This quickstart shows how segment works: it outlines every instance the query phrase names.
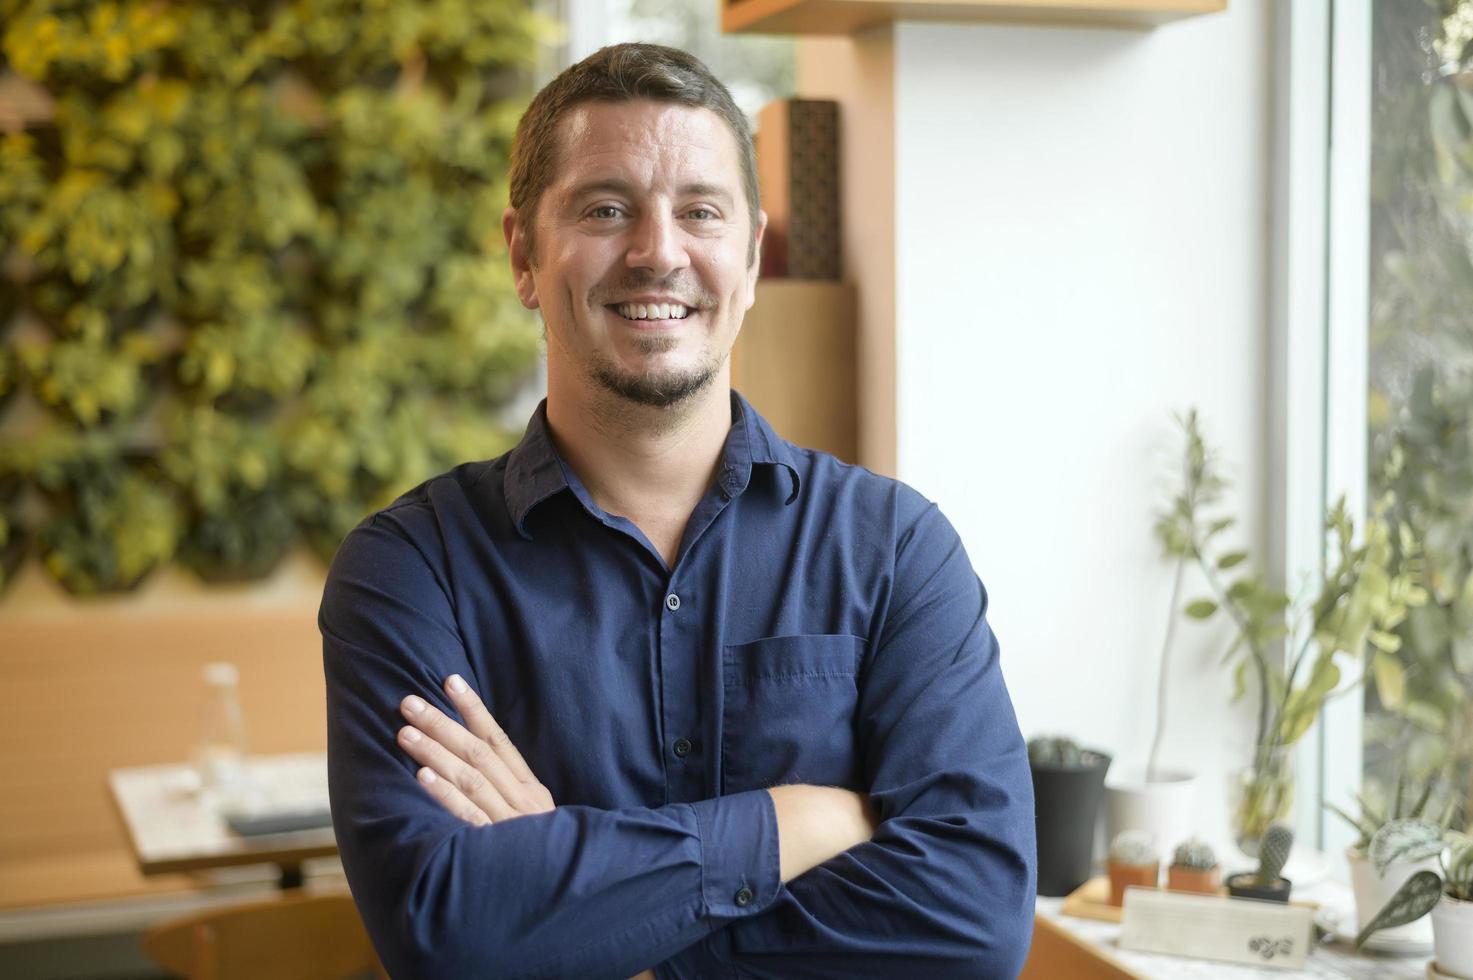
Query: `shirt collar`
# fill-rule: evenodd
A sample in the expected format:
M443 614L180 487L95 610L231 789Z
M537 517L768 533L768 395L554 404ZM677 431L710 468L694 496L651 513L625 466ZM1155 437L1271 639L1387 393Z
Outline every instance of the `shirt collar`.
M508 455L504 494L510 516L522 537L530 538L525 525L526 517L533 507L562 490L572 489L577 477L556 452L549 433L544 397L530 420L523 439ZM735 498L748 488L755 464L786 468L791 488L784 504L792 504L800 491L800 478L792 448L740 394L731 390L732 422L723 451L716 483L727 496Z

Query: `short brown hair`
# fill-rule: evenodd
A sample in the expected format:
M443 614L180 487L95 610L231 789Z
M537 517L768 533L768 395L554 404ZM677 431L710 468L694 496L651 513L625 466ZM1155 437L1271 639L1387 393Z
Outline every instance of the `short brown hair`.
M537 207L546 188L552 182L557 161L557 129L571 108L589 101L620 102L642 98L712 110L726 123L736 141L750 222L748 263L755 257L757 223L760 206L756 163L750 126L744 113L736 106L728 90L697 58L679 49L648 43L626 43L604 47L562 72L538 92L520 120L515 135L510 168L510 205L516 212L530 253L534 249L533 226Z

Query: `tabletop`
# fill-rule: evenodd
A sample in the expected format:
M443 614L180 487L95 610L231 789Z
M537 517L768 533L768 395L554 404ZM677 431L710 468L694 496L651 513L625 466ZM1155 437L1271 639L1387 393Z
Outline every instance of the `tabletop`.
M1039 897L1035 911L1077 939L1107 955L1113 962L1144 980L1264 980L1271 977L1281 980L1424 980L1431 953L1407 956L1354 950L1348 945L1331 941L1322 942L1312 951L1304 969L1296 970L1251 966L1124 949L1118 945L1120 924L1062 915L1063 898ZM1294 898L1316 902L1321 906L1353 919L1353 898L1348 884L1330 878L1303 889L1296 886Z
M217 799L202 790L196 769L186 762L115 769L108 774L110 796L122 822L135 860L144 875L203 870L250 864L276 864L283 869L282 886L300 885L302 861L338 854L332 827L244 837L230 830ZM326 810L328 806L326 753L319 752L250 757L244 761L245 786L232 805L248 813Z

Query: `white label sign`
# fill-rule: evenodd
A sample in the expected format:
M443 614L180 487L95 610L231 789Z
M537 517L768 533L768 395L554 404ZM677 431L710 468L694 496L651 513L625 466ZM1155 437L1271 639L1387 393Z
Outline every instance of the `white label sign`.
M1131 887L1125 891L1120 946L1124 948L1271 967L1294 969L1303 967L1311 949L1313 934L1313 908L1272 902L1181 893Z

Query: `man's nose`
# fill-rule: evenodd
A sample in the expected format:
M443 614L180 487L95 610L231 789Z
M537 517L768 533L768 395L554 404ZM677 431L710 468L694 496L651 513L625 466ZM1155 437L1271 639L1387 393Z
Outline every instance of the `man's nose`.
M654 278L662 278L674 271L690 265L684 244L682 232L672 215L651 213L641 218L635 229L626 260L629 267L647 269Z

